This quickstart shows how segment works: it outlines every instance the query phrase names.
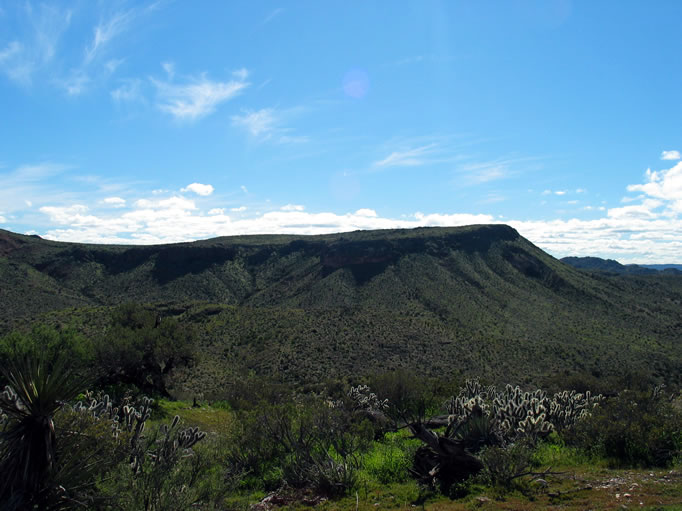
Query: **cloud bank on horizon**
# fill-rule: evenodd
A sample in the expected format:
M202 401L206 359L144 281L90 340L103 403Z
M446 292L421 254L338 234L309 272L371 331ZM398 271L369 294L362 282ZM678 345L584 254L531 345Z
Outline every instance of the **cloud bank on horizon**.
M151 192L149 197L130 201L121 197L108 197L90 205L79 203L62 206L41 206L38 211L46 216L50 227L41 233L45 238L60 241L98 243L151 244L182 242L221 236L252 234L303 234L310 235L373 229L386 229L504 223L516 228L520 233L545 250L558 257L570 255L585 256L598 253L627 262L648 263L679 260L682 247L682 160L670 168L657 171L647 170L644 183L629 185L627 191L640 193L635 197L625 197L627 205L603 210L603 216L590 220L572 219L543 221L496 217L491 214L416 212L396 218L382 216L374 209L364 208L344 213L306 210L304 205L288 204L278 207L261 204L255 207L268 211L255 211L254 207L245 205L217 208L209 197L216 190L212 185L194 182L176 191ZM563 190L552 193L562 195L569 193ZM574 194L582 194L585 190L575 190ZM538 195L548 195L546 189ZM0 223L8 221L1 217Z
M390 12L381 12L358 0L342 5L240 5L221 2L202 9L163 1L49 4L28 1L0 7L0 228L40 235L53 240L100 243L166 243L240 234L318 234L356 230L506 223L553 256L598 256L639 263L682 263L682 168L679 84L682 73L674 20L682 18L682 3L665 0L649 6L548 0L525 3L523 9L501 4L494 12L477 5L398 2ZM619 18L606 27L599 20L610 19L617 8ZM640 30L635 36L627 29L635 21Z

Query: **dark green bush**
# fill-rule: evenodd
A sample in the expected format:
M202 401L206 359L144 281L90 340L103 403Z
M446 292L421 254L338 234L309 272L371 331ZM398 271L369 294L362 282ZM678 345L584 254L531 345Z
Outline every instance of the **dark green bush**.
M515 481L527 473L531 467L532 461L533 447L530 443L524 442L519 442L505 447L489 446L484 448L479 455L484 467L477 477L481 481L489 485L505 489L511 489Z
M28 333L16 331L0 338L0 367L7 367L14 360L28 359L33 360L41 359L48 369L52 368L54 361L59 360L72 372L89 379L95 375L92 366L94 358L94 347L92 341L69 327L56 329L50 326L37 324ZM5 384L1 377L0 383Z
M189 364L193 358L196 334L193 328L173 318L160 318L156 313L136 304L127 304L117 307L112 313L111 322L104 333L95 339L95 360L99 371L97 383L101 386L120 384L134 385L146 393L167 396L166 377L176 366Z
M396 423L406 423L424 419L428 416L435 414L439 411L443 398L435 393L436 387L440 390L431 379L404 369L397 370L381 373L370 378L369 386L380 399L388 399L389 406L386 412Z
M592 454L610 459L613 464L619 466L668 466L682 448L682 413L673 407L670 398L658 389L651 391L624 391L616 397L610 398L593 410L592 415L583 419L564 434L568 444L580 447Z

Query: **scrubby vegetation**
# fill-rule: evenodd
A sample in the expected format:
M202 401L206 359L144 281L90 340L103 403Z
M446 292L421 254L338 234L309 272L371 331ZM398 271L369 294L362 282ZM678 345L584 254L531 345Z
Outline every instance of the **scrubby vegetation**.
M680 327L682 323L682 279L675 275L616 276L578 271L547 256L506 226L482 226L457 229L425 229L312 237L247 237L159 247L109 247L63 244L0 233L0 334L0 509L99 509L103 510L228 509L316 506L326 509L408 508L431 502L447 508L492 508L504 500L514 509L553 505L592 507L590 499L617 498L610 488L642 488L641 506L670 504L682 491L682 421Z
M637 276L594 274L579 270L550 257L505 225L360 232L320 236L246 236L164 246L132 247L59 243L0 231L0 336L13 330L30 331L35 320L75 330L93 340L111 327L111 318L120 304L134 302L165 322L175 318L185 329L191 326L194 363L186 372L177 367L163 377L169 394L176 395L199 388L207 397L251 373L298 385L367 377L381 370L407 369L442 381L443 375L478 376L497 383L539 384L548 376L592 375L598 380L620 377L623 372L644 374L652 384L682 385L682 348L678 342L682 313L682 276L660 274Z
M228 400L207 408L146 397L132 384L119 400L101 392L82 392L85 381L61 359L51 364L41 357L28 360L20 349L19 363L13 358L3 372L7 385L0 398L2 421L0 428L0 497L5 509L101 509L146 510L235 508L272 491L280 501L338 499L391 487L414 488L411 499L434 498L464 499L487 491L497 498L517 492L531 499L557 472L544 465L551 457L616 465L620 467L672 467L682 454L682 413L678 397L659 386L646 392L627 389L609 398L567 390L551 395L541 390L508 385L501 388L467 379L454 397L436 394L448 385L425 384L409 373L378 375L375 380L385 391L375 393L367 384L342 389L338 384L316 394L295 389L256 390L248 402L236 400L242 408L234 410ZM194 412L198 407L224 419ZM170 419L167 412L179 412Z

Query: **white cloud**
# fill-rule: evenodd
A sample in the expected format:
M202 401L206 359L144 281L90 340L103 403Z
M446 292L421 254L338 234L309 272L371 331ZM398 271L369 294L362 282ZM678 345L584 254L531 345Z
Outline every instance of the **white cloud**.
M515 158L503 157L488 161L476 161L458 164L455 168L457 184L476 185L502 179L505 179L531 168L538 168L536 161L540 158L530 157L521 157Z
M171 210L182 211L195 210L197 209L194 201L193 201L184 197L174 196L169 198L157 200L141 199L135 202L135 207L145 210Z
M240 188L244 193L248 193L248 190L246 186L242 185L241 184Z
M305 109L295 107L284 110L276 110L272 108L264 108L256 111L248 110L244 110L241 115L233 115L231 118L233 126L244 129L249 135L262 141L268 141L280 144L295 144L304 143L309 141L309 137L291 134L292 129L283 126L284 122L289 118L295 116Z
M170 80L174 79L175 73L175 66L174 62L168 61L166 61L161 64L169 79Z
M647 218L654 219L659 215L654 211L662 205L662 201L647 199L642 204L625 206L618 208L612 208L608 210L608 216L612 218Z
M6 223L7 221L7 220L4 216L0 215L0 223Z
M179 190L182 192L192 192L202 196L207 196L212 194L214 190L213 186L209 184L203 184L194 182L190 184L186 187Z
M78 95L84 92L88 84L91 80L89 76L82 70L73 70L68 78L55 80L55 82L61 86L70 95Z
M412 228L422 226L455 226L475 224L508 223L541 248L558 257L569 255L596 255L618 259L622 262L676 262L682 252L682 221L679 217L665 218L655 215L656 201L609 210L607 215L593 220L580 219L529 221L500 218L485 214L449 213L425 213L419 212L396 219L380 216L374 209L364 208L351 213L308 212L300 205L288 205L276 210L245 216L241 214L233 218L227 214L225 208L213 208L203 215L192 201L178 196L162 199L140 199L128 209L93 211L83 204L44 207L39 210L48 216L53 226L41 235L51 239L66 241L146 244L174 242L237 234L319 234L367 229ZM240 214L243 208L236 208Z
M192 78L186 84L178 84L151 79L157 90L158 98L157 106L160 110L168 113L180 120L195 120L210 114L214 112L218 105L236 96L250 84L244 80L236 79L225 82L217 82L209 80L204 73Z
M246 81L249 75L249 71L245 68L241 68L232 72L232 75L236 80L241 81Z
M126 200L122 198L118 197L107 197L102 200L102 204L103 203L112 207L116 208L120 208L125 206L126 204Z
M560 190L553 192L557 195L562 196L566 194L567 192L564 190Z
M426 157L432 155L437 145L433 143L431 144L402 151L394 151L386 157L384 159L374 162L373 166L376 167L413 166L420 166L426 164L428 161Z
M677 163L669 169L665 169L660 171L652 171L648 168L645 175L647 181L643 184L629 185L626 189L631 192L641 192L650 198L661 200L665 202L668 213L672 213L677 214L682 213L682 161Z
M680 160L682 157L679 151L675 150L672 150L668 151L662 151L661 158L663 160Z
M6 48L0 50L0 71L4 72L11 80L23 85L30 85L36 72L47 67L54 59L61 36L70 24L72 13L67 9L62 10L58 6L47 3L41 4L34 9L30 3L26 3L18 9L19 14L25 16L27 23L17 23L18 38L11 41Z
M275 128L276 120L274 114L274 110L270 108L266 108L256 111L248 111L241 115L236 115L232 116L232 121L233 125L245 128L251 135L258 137L262 135L267 137Z
M452 226L473 224L506 223L517 229L520 234L556 257L571 255L594 255L616 259L622 262L679 262L682 249L682 161L670 168L658 171L648 171L643 183L630 185L628 189L641 195L632 202L607 210L605 206L584 206L579 214L599 217L591 219L535 220L503 219L498 216L457 212L419 212L392 218L379 215L375 209L363 208L350 212L309 211L301 204L274 205L264 212L244 206L231 208L215 207L205 212L197 208L194 201L182 196L159 197L153 194L120 208L109 207L121 202L110 196L100 200L106 207L94 201L55 199L56 205L40 200L48 205L39 209L49 220L49 227L39 234L49 238L70 241L124 243L163 243L239 234L317 234L350 231L360 229L407 228L422 226ZM58 171L58 167L45 164L22 167L11 173L9 183L19 175L22 181L37 182ZM0 191L0 202L3 206L2 217L14 218L3 200L5 191ZM14 192L23 201L28 195Z
M114 101L119 102L128 102L139 101L143 99L141 88L142 82L138 79L122 79L119 87L111 91L111 96Z
M283 211L304 211L305 207L301 205L288 204L280 208L282 212Z
M116 12L107 19L99 22L93 31L93 36L91 44L84 50L84 64L88 65L100 55L107 44L112 40L130 28L135 20L141 16L155 10L160 2L156 2L145 6L132 8L126 11Z
M0 51L0 64L10 59L16 55L21 51L22 47L21 43L17 41L11 41L5 49Z
M119 59L112 59L108 60L105 64L105 67L109 73L114 73L125 60L125 59L121 58Z

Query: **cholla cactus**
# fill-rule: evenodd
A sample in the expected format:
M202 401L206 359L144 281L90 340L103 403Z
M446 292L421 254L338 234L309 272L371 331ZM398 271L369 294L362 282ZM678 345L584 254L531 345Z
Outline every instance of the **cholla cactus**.
M360 385L356 387L352 387L348 393L348 396L353 403L355 410L362 410L372 412L386 410L389 406L388 399L381 400L375 393L372 392L368 385Z
M11 408L20 408L22 405L21 400L19 400L17 395L11 387L6 386L4 390L0 393L0 429L4 429L5 425L9 422L8 414L4 413L4 409Z
M455 435L464 430L464 425L468 423L484 424L487 429L486 438L496 443L504 444L512 442L521 437L535 438L546 435L554 429L562 429L571 425L584 416L602 399L602 395L594 396L588 391L584 394L565 391L550 398L544 391L538 389L532 392L524 391L518 386L507 385L500 392L493 386L483 387L477 379L467 381L457 396L450 399L445 405L449 415L450 431ZM485 417L485 422L479 419L473 420L474 416Z
M79 401L72 407L74 411L90 414L97 419L110 420L112 425L112 433L115 438L119 437L122 431L129 434L129 445L131 450L130 461L131 468L135 474L141 473L145 459L151 460L152 465L166 464L171 465L181 457L192 455L191 448L206 436L206 432L201 432L197 427L178 430L180 417L176 415L170 425L164 425L147 439L144 434L147 421L150 417L154 400L143 396L137 405L133 405L130 398L124 398L120 406L114 406L109 396L96 397L89 391L84 395L89 404Z
M199 431L198 427L190 428L183 430L178 430L177 427L179 425L180 417L176 415L170 425L163 425L160 429L161 436L156 438L152 438L144 450L136 460L139 469L143 461L142 457L146 455L152 461L152 465L172 465L181 457L192 455L190 448L206 436L206 433Z

